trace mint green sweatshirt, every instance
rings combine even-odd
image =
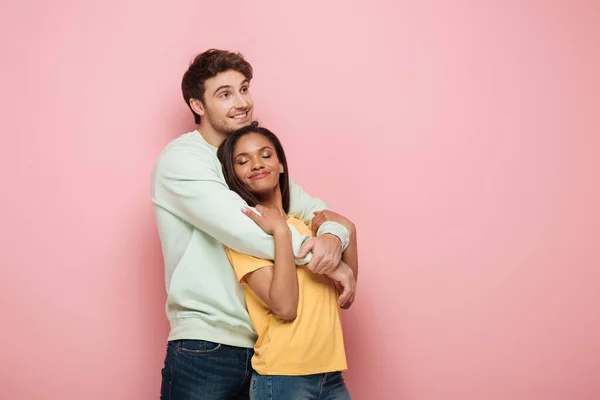
[[[170,142],[163,151],[155,164],[152,176],[152,198],[165,264],[165,277],[167,296],[166,311],[170,324],[169,340],[186,339],[205,340],[240,347],[253,347],[256,339],[246,307],[243,290],[237,281],[224,249],[224,245],[243,253],[266,259],[274,259],[274,239],[240,211],[246,204],[236,193],[228,189],[216,154],[218,149],[206,142],[198,131],[191,131]],[[327,205],[320,200],[309,196],[301,187],[290,180],[290,215],[297,217],[309,224],[315,211],[326,209]],[[348,246],[349,234],[345,227],[336,223],[326,222],[320,228],[318,234],[332,233],[341,239],[343,250]],[[308,237],[300,235],[296,228],[291,227],[295,255]],[[307,263],[309,257],[303,260],[298,260],[298,264]]]

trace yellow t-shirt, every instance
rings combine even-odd
[[[347,367],[340,316],[340,309],[337,303],[338,294],[331,280],[324,275],[314,274],[303,266],[298,266],[299,299],[297,317],[294,321],[284,321],[278,318],[246,284],[244,276],[263,267],[274,265],[272,261],[265,260],[239,253],[226,247],[226,251],[238,279],[243,284],[248,309],[252,324],[258,336],[252,361],[253,368],[261,375],[305,375],[346,370]],[[310,229],[298,218],[289,218],[287,222],[303,234],[311,235]]]

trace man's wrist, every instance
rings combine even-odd
[[[343,243],[342,239],[333,233],[330,233],[328,232],[321,235],[323,237],[332,237],[336,239],[340,242],[340,245],[343,245]]]
[[[348,229],[344,226],[336,222],[331,221],[327,221],[322,224],[319,228],[317,232],[317,237],[326,234],[331,234],[339,239],[342,245],[342,251],[345,251],[349,244],[350,236]]]

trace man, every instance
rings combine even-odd
[[[250,362],[256,337],[245,306],[243,291],[236,279],[225,252],[224,245],[240,252],[266,259],[273,259],[274,240],[240,210],[246,205],[238,195],[228,189],[216,154],[218,146],[232,131],[252,123],[253,103],[249,90],[253,71],[249,63],[239,54],[213,49],[198,55],[184,75],[182,82],[183,95],[194,116],[198,128],[170,142],[161,154],[154,168],[152,180],[152,198],[164,257],[167,298],[166,311],[171,327],[162,377],[161,399],[209,399],[213,400],[247,399],[251,372]],[[320,227],[314,240],[291,228],[297,262],[317,273],[329,273],[336,268],[345,268],[340,262],[342,252],[348,244],[349,234],[345,227],[333,221],[326,221]],[[310,196],[290,181],[290,212],[309,224],[315,212],[326,209],[326,204]],[[354,291],[354,277],[346,266],[344,282],[339,282],[348,290]]]

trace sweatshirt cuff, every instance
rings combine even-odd
[[[310,252],[303,258],[297,258],[297,256],[304,243],[312,238],[311,235],[304,235],[300,234],[296,228],[292,225],[288,224],[292,233],[292,244],[295,260],[296,265],[303,265],[308,264],[312,258],[312,252]]]
[[[339,238],[342,244],[342,252],[345,251],[349,244],[350,236],[348,229],[343,225],[336,222],[330,221],[325,221],[319,228],[317,232],[317,236],[325,234],[331,234]]]

